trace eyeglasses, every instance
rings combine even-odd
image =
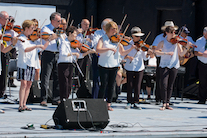
[[[59,23],[60,21],[61,23],[61,20],[57,20],[59,21],[55,20],[56,21]]]
[[[140,37],[141,36],[137,36],[133,35],[136,37]]]
[[[171,33],[171,34],[175,33],[175,31],[169,33]]]
[[[62,23],[62,25],[66,25],[66,23]]]

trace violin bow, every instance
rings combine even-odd
[[[16,10],[15,14],[14,19],[16,18],[17,10]],[[14,26],[13,24],[12,29],[13,31]]]
[[[117,44],[116,50],[117,49],[125,34],[130,24],[128,24],[125,29],[122,36],[121,37],[118,43]],[[112,53],[115,54],[117,52]]]
[[[122,27],[125,20],[126,20],[127,14],[125,14],[125,15],[119,28],[118,29],[118,33],[119,33]]]
[[[44,24],[47,19],[46,18],[40,27],[41,28],[42,28]]]
[[[72,26],[74,21],[73,19],[70,24],[70,26]]]
[[[93,28],[93,15],[91,15],[91,28]]]
[[[68,26],[70,15],[70,11],[68,14],[66,25],[67,25],[66,29]]]
[[[79,71],[82,76],[83,78],[84,76],[84,75],[81,70],[79,65],[78,64],[76,60],[72,54],[71,49],[69,49],[70,55],[72,56],[72,60],[74,60],[77,67]],[[64,40],[62,34],[61,33],[60,36],[66,46],[67,45],[69,48],[70,46],[66,43],[65,38]]]
[[[6,27],[8,23],[9,19],[7,19],[5,24],[4,28],[1,39],[1,43],[1,45],[3,41],[2,40],[3,40],[3,36],[5,33]]]
[[[143,42],[144,44],[145,42],[151,33],[151,31],[150,31]],[[133,57],[134,59],[136,55],[137,55],[138,51],[137,49],[137,51]],[[133,61],[130,61],[130,65],[131,63]]]

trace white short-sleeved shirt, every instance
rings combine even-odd
[[[38,54],[38,49],[36,48],[33,50],[29,52],[25,52],[25,49],[29,47],[35,46],[36,45],[35,42],[33,42],[29,40],[28,39],[24,34],[21,34],[19,38],[22,40],[26,41],[24,42],[18,41],[16,45],[18,47],[19,51],[19,53],[17,63],[17,67],[25,69],[28,67],[26,66],[33,67],[36,69],[39,69],[40,67],[39,59]]]
[[[106,34],[104,30],[102,29],[100,30],[95,31],[92,42],[92,46],[95,50],[96,48],[96,47],[100,38],[104,35]]]
[[[114,54],[115,53],[111,50],[106,51],[108,52],[100,53],[100,54],[98,62],[99,65],[103,67],[109,68],[118,67],[120,63],[119,61],[119,57],[120,53],[119,52],[119,47],[118,49],[117,47],[117,43],[112,43],[106,34],[102,37],[103,39],[103,48],[117,48],[117,50],[118,51]]]
[[[137,51],[136,49],[132,49],[128,54],[128,56],[134,57],[134,58],[130,64],[130,60],[128,59],[126,59],[126,63],[124,67],[127,71],[141,71],[145,69],[144,62],[144,60],[146,60],[150,58],[146,58],[146,56],[147,52],[143,52],[142,50]],[[127,45],[129,46],[124,46],[124,48],[125,50],[130,49],[132,45]],[[133,39],[132,41],[131,39],[130,44],[134,44]]]
[[[196,51],[203,53],[205,51],[206,39],[203,37],[199,37],[201,38],[197,39],[196,43],[194,44],[198,47],[193,50]],[[202,56],[197,56],[198,60],[205,64],[207,64],[207,58]]]

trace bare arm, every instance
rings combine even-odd
[[[164,46],[164,41],[161,41],[155,49],[155,53],[158,55],[173,55],[175,53],[173,52],[162,52],[163,44]]]
[[[103,38],[99,39],[96,49],[96,52],[99,53],[103,53],[109,51],[107,50],[112,50],[112,51],[116,52],[116,49],[114,48],[103,48],[103,39],[101,39]]]
[[[119,51],[122,56],[123,56],[127,55],[130,51],[136,47],[135,45],[132,45],[130,49],[124,50],[123,46],[120,42],[119,47]]]
[[[178,53],[181,57],[184,56],[189,49],[189,48],[192,43],[188,42],[185,48],[184,49],[183,51],[181,44],[180,46],[180,44],[176,44],[178,45]]]

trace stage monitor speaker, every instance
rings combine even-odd
[[[55,124],[56,125],[60,125],[65,129],[77,129],[90,128],[94,127],[97,129],[104,129],[107,125],[109,122],[109,118],[106,101],[103,100],[105,99],[67,99],[67,100],[60,103],[56,109],[53,115],[53,120]]]

